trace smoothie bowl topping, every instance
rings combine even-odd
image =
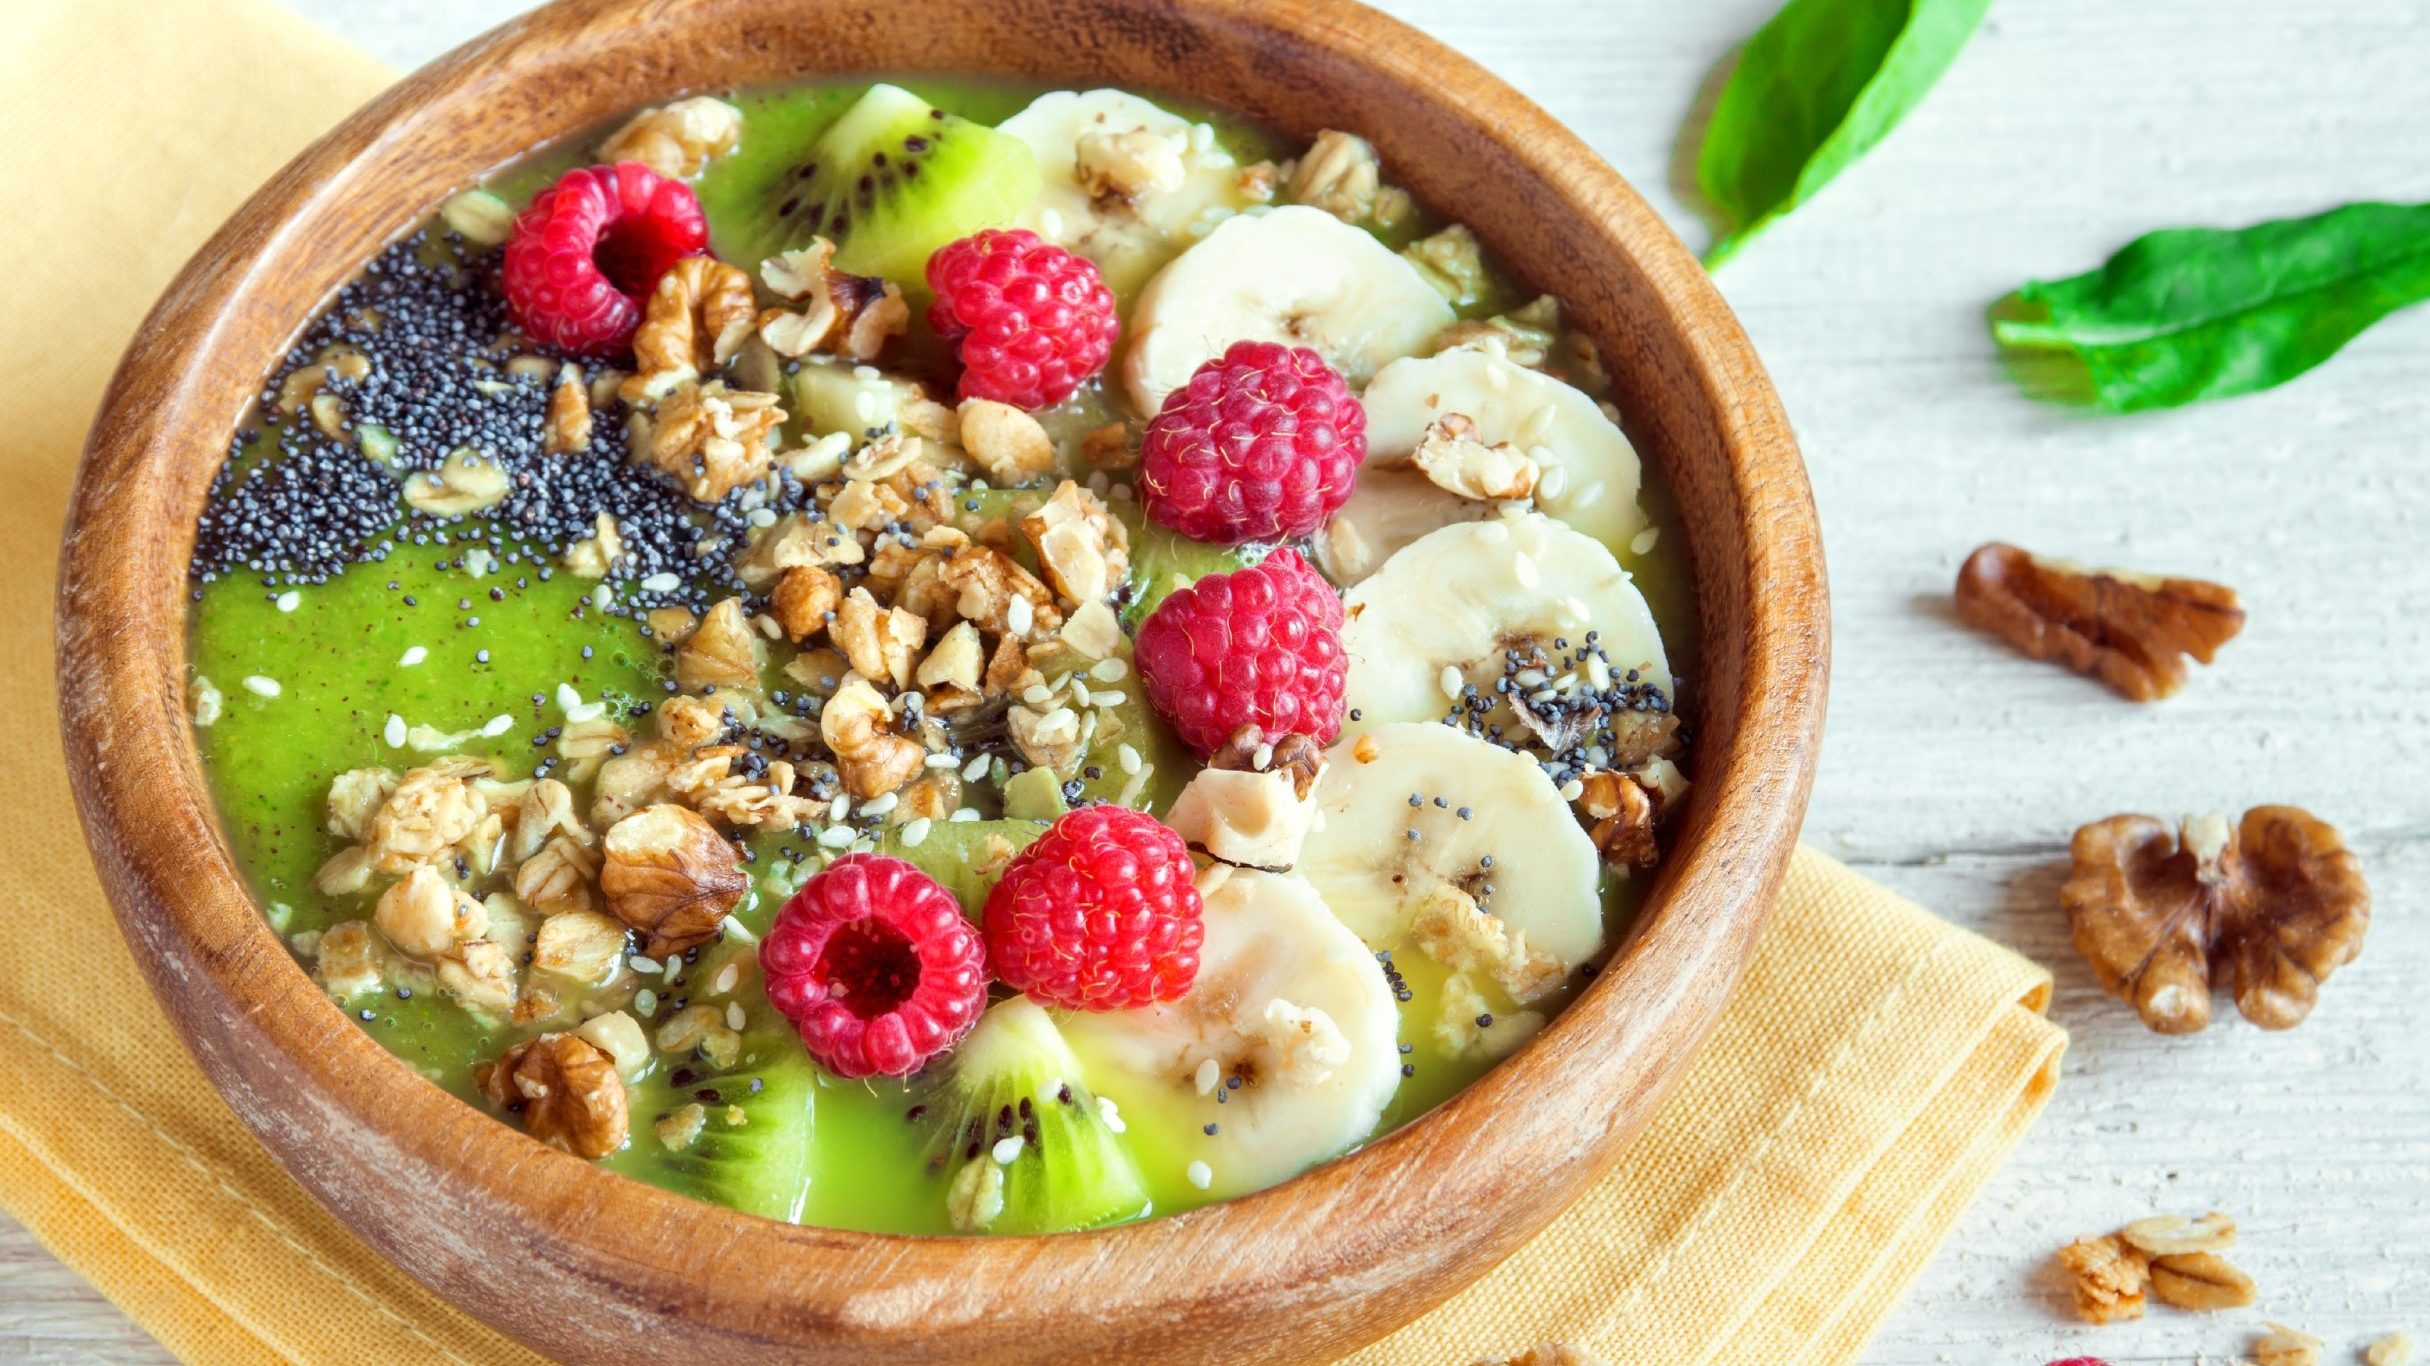
[[[502,172],[384,251],[303,328],[238,429],[200,519],[191,566],[191,715],[230,841],[275,925],[327,993],[431,1080],[555,1147],[641,1180],[777,1219],[903,1233],[1056,1232],[1182,1210],[1280,1182],[1415,1118],[1527,1042],[1584,986],[1625,927],[1688,792],[1676,657],[1695,632],[1667,504],[1620,428],[1595,347],[1500,269],[1468,230],[1413,203],[1359,137],[1327,130],[1309,144],[1116,90],[1038,92],[977,83],[936,87],[810,85],[685,98]]]

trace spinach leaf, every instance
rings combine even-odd
[[[1705,257],[1708,268],[1718,266],[1768,223],[1797,207],[1886,136],[1944,72],[1987,11],[1990,0],[1791,0],[1743,48],[1706,128],[1697,163],[1698,187],[1723,219],[1721,238]]]
[[[2430,297],[2430,204],[2406,206],[2367,202],[2347,205],[2313,217],[2270,222],[2238,230],[2200,228],[2157,231],[2135,240],[2091,273],[2055,282],[2031,281],[1993,310],[1992,331],[2030,391],[2123,414],[2267,389],[2307,372],[2388,313]]]

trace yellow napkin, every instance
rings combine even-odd
[[[0,577],[0,787],[16,794],[0,843],[0,1204],[180,1357],[195,1362],[534,1359],[392,1269],[309,1199],[245,1133],[182,1051],[145,988],[91,875],[64,783],[47,638],[55,549],[74,460],[102,386],[127,335],[184,257],[276,166],[386,82],[375,63],[262,0],[9,0],[0,30],[0,352],[1,555],[15,571]],[[1554,1339],[1582,1343],[1627,1366],[1847,1362],[2049,1094],[2064,1036],[2039,1015],[2048,984],[2042,971],[1804,851],[1752,970],[1716,1036],[1624,1164],[1535,1242],[1458,1298],[1352,1361],[1448,1366]]]

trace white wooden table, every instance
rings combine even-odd
[[[1813,472],[1831,555],[1837,642],[1832,723],[1807,838],[1898,890],[2053,967],[2060,985],[2052,1012],[2074,1035],[2058,1097],[1866,1353],[1871,1366],[2019,1364],[2093,1351],[2118,1365],[2226,1360],[2266,1314],[2326,1337],[2338,1363],[2378,1333],[2407,1326],[2430,1347],[2430,1049],[2413,1014],[2430,971],[2430,593],[2430,308],[2385,323],[2324,369],[2279,392],[2169,415],[2105,420],[2033,406],[2003,378],[1981,322],[1984,307],[2026,277],[2074,274],[2153,226],[2278,218],[2357,198],[2430,198],[2430,8],[2415,0],[2004,0],[1926,106],[1871,158],[1726,268],[1720,280],[1777,379]],[[2153,1037],[2099,991],[2070,950],[2055,899],[2070,830],[2114,810],[2238,810],[2264,801],[2303,804],[2344,827],[2361,851],[2380,912],[2364,958],[2335,979],[2315,1019],[2292,1034],[2265,1035],[2232,1016],[2189,1040]],[[1389,8],[1475,55],[1581,132],[1700,247],[1705,233],[1673,188],[1677,133],[1703,82],[1776,0],[1392,0]],[[1946,591],[1965,551],[1992,537],[2081,558],[2214,577],[2243,592],[2252,621],[2221,663],[2174,702],[2141,709],[1969,634],[1953,622]],[[2105,1330],[2074,1326],[2045,1260],[2060,1242],[2160,1208],[2237,1214],[2262,1307],[2208,1318],[2169,1313]],[[0,1359],[156,1361],[161,1349],[0,1217]],[[494,0],[289,0],[400,68],[426,60],[518,7]]]

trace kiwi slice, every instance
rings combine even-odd
[[[989,821],[933,822],[918,845],[905,846],[901,828],[888,829],[880,843],[879,852],[908,860],[955,894],[969,915],[978,916],[996,879],[996,868],[982,873],[978,867],[1001,855],[999,839],[1017,853],[1045,830],[1042,821],[1002,819]]]
[[[824,130],[792,170],[779,176],[767,193],[771,233],[766,254],[823,236],[836,244],[835,267],[857,274],[880,276],[914,288],[923,284],[926,261],[936,249],[984,228],[1011,223],[1039,190],[1040,178],[1032,154],[1021,140],[947,113],[901,87],[878,83]]]
[[[1012,997],[993,1006],[923,1087],[912,1118],[930,1129],[925,1165],[956,1229],[966,1232],[1033,1234],[1091,1228],[1141,1215],[1151,1206],[1140,1171],[1080,1080],[1082,1068],[1045,1010],[1026,997]]]
[[[646,1172],[655,1185],[767,1218],[798,1222],[809,1181],[818,1071],[796,1039],[772,1030],[745,1034],[739,1058],[724,1068],[704,1058],[662,1061],[660,1073],[638,1088],[634,1097],[634,1143],[664,1147],[654,1129],[657,1121],[695,1103],[702,1107],[702,1122],[696,1135],[680,1150],[660,1152]]]

